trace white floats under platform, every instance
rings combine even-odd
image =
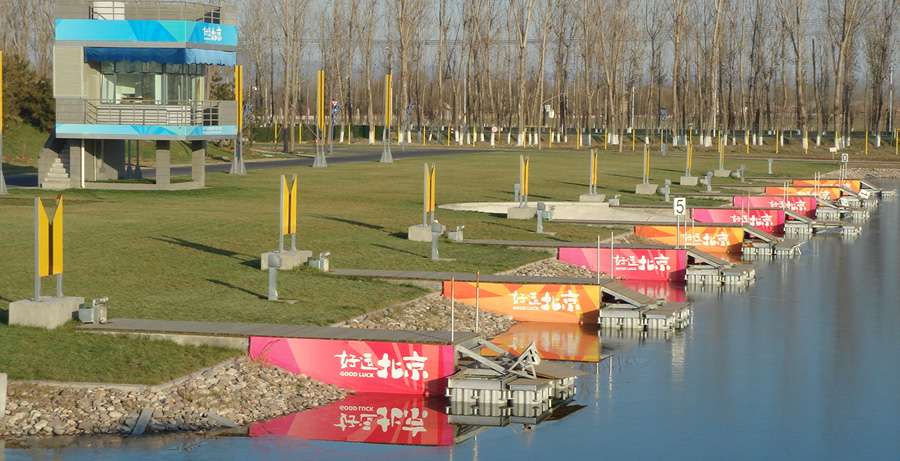
[[[84,297],[41,297],[37,302],[32,299],[16,301],[9,304],[9,316],[8,321],[9,325],[16,325],[37,327],[49,329],[54,329],[75,318],[79,309],[84,305]]]
[[[601,328],[618,330],[625,329],[630,329],[642,331],[657,330],[673,331],[678,330],[690,325],[691,319],[691,309],[687,303],[679,303],[669,302],[664,305],[643,307],[636,309],[632,305],[616,304],[608,304],[600,309],[599,324]]]

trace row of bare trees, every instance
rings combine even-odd
[[[316,70],[326,70],[328,98],[342,101],[341,124],[370,124],[370,141],[383,116],[384,75],[394,75],[394,118],[401,127],[456,127],[457,132],[471,133],[492,125],[510,128],[520,145],[529,127],[550,127],[557,132],[594,129],[622,137],[629,128],[665,131],[676,136],[690,129],[709,136],[724,132],[778,130],[816,133],[833,132],[836,138],[851,130],[888,131],[894,129],[892,103],[893,50],[897,45],[896,21],[900,0],[331,0],[323,3],[306,0],[237,0],[241,33],[240,59],[249,73],[244,77],[259,120],[277,121],[283,128],[296,125],[300,117],[314,114]],[[0,0],[0,42],[7,53],[28,56],[39,73],[50,74],[53,0]],[[293,149],[295,131],[286,129],[285,149]]]

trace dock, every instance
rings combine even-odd
[[[160,320],[146,319],[112,319],[104,324],[86,324],[76,327],[77,331],[101,334],[124,335],[137,336],[172,340],[180,344],[204,344],[215,345],[232,344],[231,348],[247,349],[251,337],[272,337],[353,341],[391,342],[413,344],[446,345],[464,344],[474,339],[478,335],[468,332],[460,332],[426,331],[386,330],[275,324]]]

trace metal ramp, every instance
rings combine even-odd
[[[659,305],[661,301],[643,294],[618,282],[610,281],[601,285],[601,292],[605,293],[629,304],[637,308],[640,308]]]
[[[786,236],[811,235],[814,231],[814,225],[815,221],[804,214],[785,209],[785,216],[790,219],[785,219],[784,230]]]
[[[508,417],[512,414],[534,417],[543,414],[558,401],[570,398],[575,394],[575,378],[586,373],[565,365],[543,362],[534,344],[530,344],[520,355],[516,355],[483,339],[479,338],[468,345],[456,344],[458,372],[448,378],[446,395],[450,400],[452,413],[461,416],[457,423],[476,425],[476,421],[464,418],[472,416]],[[497,356],[485,357],[480,354],[480,348],[489,348]]]
[[[711,254],[692,247],[687,248],[688,256],[694,258],[694,260],[704,263],[716,268],[729,267],[734,264]]]

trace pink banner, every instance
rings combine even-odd
[[[687,261],[686,250],[682,249],[644,249],[614,248],[611,253],[610,248],[600,248],[599,271],[608,274],[612,274],[617,278],[622,278],[627,280],[684,281]],[[558,257],[560,261],[586,268],[597,273],[597,248],[560,248]]]
[[[405,393],[430,395],[435,394],[442,395],[446,387],[446,378],[455,372],[455,354],[453,345],[437,345],[317,339],[260,337],[251,337],[249,355],[255,360],[261,360],[297,374],[301,373],[319,381],[360,392]]]
[[[816,198],[811,196],[778,196],[769,195],[765,196],[733,196],[733,206],[748,208],[766,208],[787,209],[804,215],[810,218],[815,218],[817,202]]]
[[[724,223],[731,224],[736,223],[749,224],[769,233],[777,235],[783,235],[785,218],[783,210],[777,209],[747,209],[743,210],[714,208],[692,208],[691,213],[692,217],[695,221],[703,223]]]
[[[250,425],[249,431],[251,438],[269,435],[285,435],[314,440],[431,446],[448,446],[453,444],[453,428],[443,410],[446,403],[444,398],[426,398],[420,395],[361,393],[348,396],[345,400],[307,411],[292,414],[266,422]]]

